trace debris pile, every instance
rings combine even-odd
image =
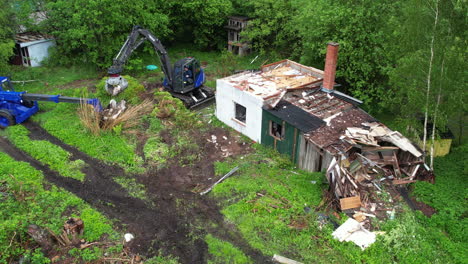
[[[399,195],[395,186],[420,180],[433,181],[434,177],[432,173],[424,163],[422,151],[397,131],[393,131],[377,121],[370,123],[362,123],[362,127],[348,127],[340,138],[347,148],[334,157],[327,170],[327,179],[336,202],[339,202],[339,208],[343,211],[352,214],[357,221],[369,223],[368,218],[393,218],[395,213],[394,201]]]

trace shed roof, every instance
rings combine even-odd
[[[23,43],[36,41],[41,40],[46,40],[53,39],[53,37],[51,36],[35,32],[25,32],[23,33],[19,33],[15,35],[15,41],[18,43]]]
[[[21,48],[26,47],[40,43],[45,42],[53,41],[53,37],[49,35],[39,33],[35,32],[26,32],[22,33],[19,33],[15,35],[15,42],[20,45]]]
[[[230,83],[233,87],[251,94],[262,99],[266,99],[270,97],[279,95],[283,89],[296,89],[319,82],[323,77],[323,71],[288,60],[284,60],[275,63],[263,66],[261,71],[253,72],[244,72],[231,76],[226,77],[222,79]]]
[[[249,17],[243,16],[229,16],[229,19],[235,20],[246,21],[250,19]]]
[[[320,127],[326,123],[320,119],[311,115],[307,112],[300,108],[294,105],[289,102],[282,100],[277,104],[275,108],[270,109],[267,107],[263,107],[264,110],[281,119],[287,122],[293,126],[297,128],[303,132],[306,133],[310,132]]]
[[[376,122],[377,120],[361,109],[357,107],[353,107],[347,110],[342,111],[332,116],[325,120],[327,124],[309,133],[306,137],[308,139],[318,146],[326,150],[331,153],[335,153],[345,150],[352,145],[340,139],[344,134],[347,128],[352,127],[365,127],[362,123],[367,123]]]

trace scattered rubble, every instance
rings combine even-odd
[[[327,179],[335,200],[339,202],[339,207],[342,211],[350,213],[357,221],[369,224],[371,218],[393,218],[395,213],[395,201],[400,195],[395,186],[413,182],[417,180],[433,181],[433,175],[424,164],[422,151],[399,133],[391,130],[382,124],[377,122],[363,123],[361,127],[347,127],[344,134],[340,138],[344,144],[340,147],[345,147],[333,159],[327,170]]]

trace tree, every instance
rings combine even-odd
[[[223,47],[226,43],[225,31],[224,26],[226,25],[228,16],[232,13],[232,4],[230,0],[216,0],[206,1],[194,0],[190,1],[184,0],[179,0],[175,1],[171,1],[169,9],[170,27],[175,33],[175,40],[178,42],[187,42],[195,44],[198,48],[205,49],[210,49]]]
[[[0,23],[2,26],[0,29],[0,70],[3,71],[7,70],[9,59],[13,55],[14,41],[14,29],[15,25],[13,17],[12,6],[12,2],[8,0],[5,0],[2,8],[0,11]]]
[[[48,17],[41,26],[43,30],[55,37],[57,44],[53,59],[63,64],[76,63],[91,63],[101,67],[110,66],[113,58],[130,32],[134,25],[140,25],[154,32],[160,38],[166,37],[170,32],[168,26],[169,18],[163,12],[167,4],[161,0],[136,0],[132,1],[100,0],[48,0],[44,7]]]
[[[248,27],[244,34],[247,39],[252,42],[254,48],[263,53],[269,53],[271,60],[293,57],[298,57],[301,45],[301,40],[297,33],[295,25],[291,24],[291,21],[298,11],[293,6],[290,0],[272,0],[240,1],[235,1],[237,10],[244,10],[248,13],[242,14],[251,18],[249,22]]]
[[[432,126],[431,141],[435,142],[437,130],[445,130],[448,119],[459,116],[465,116],[467,112],[466,73],[465,67],[467,42],[465,26],[466,22],[466,6],[461,3],[447,0],[414,0],[404,4],[401,20],[400,51],[396,66],[391,73],[391,82],[397,90],[393,102],[396,109],[400,110],[400,115],[410,123],[418,123],[417,116],[421,114],[425,117],[419,131],[423,141],[423,151],[427,150],[426,145],[430,122]],[[433,149],[430,154],[432,157]]]
[[[293,7],[299,10],[293,18],[292,23],[296,28],[302,40],[301,55],[301,62],[310,65],[323,69],[326,43],[331,41],[338,42],[340,46],[337,69],[337,77],[340,83],[344,85],[347,92],[364,101],[368,109],[377,110],[382,107],[389,90],[387,70],[391,67],[395,56],[394,48],[391,44],[394,37],[394,30],[397,26],[394,21],[399,12],[399,2],[390,0],[371,0],[357,1],[339,0],[335,1],[319,0],[315,1],[299,0],[293,0]]]

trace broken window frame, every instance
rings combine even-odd
[[[280,124],[272,120],[270,120],[269,123],[269,135],[278,140],[284,140],[285,136],[285,123],[283,122]],[[276,124],[276,126],[279,126],[281,131],[279,137],[273,133],[274,124]],[[276,131],[278,131],[277,129]]]
[[[239,122],[245,125],[246,123],[247,111],[246,107],[236,102],[234,102],[234,119]],[[242,114],[238,112],[238,110],[242,110],[243,107],[243,117]],[[238,108],[239,107],[240,107],[242,108]]]

